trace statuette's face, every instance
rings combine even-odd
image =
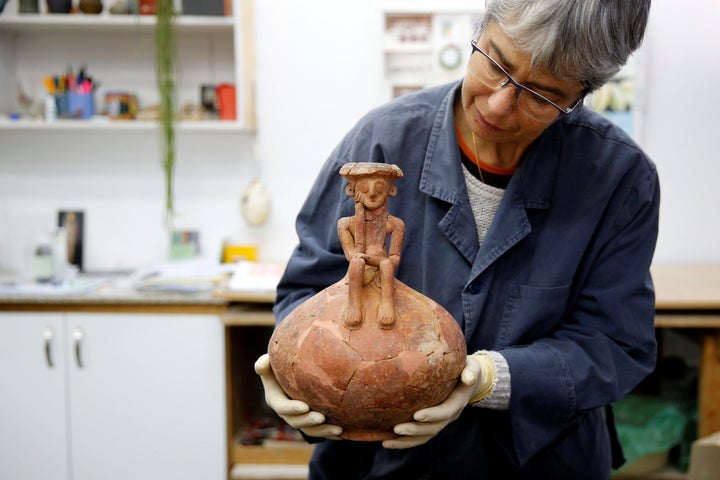
[[[390,189],[389,181],[383,177],[367,177],[357,180],[355,187],[355,197],[356,201],[361,202],[367,209],[375,209],[381,207],[385,202],[388,196]]]

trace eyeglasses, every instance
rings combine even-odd
[[[517,91],[516,95],[518,109],[535,120],[546,122],[554,120],[561,114],[569,114],[583,101],[584,93],[570,108],[565,108],[558,105],[551,100],[514,80],[509,73],[486,53],[477,47],[476,41],[471,41],[472,53],[478,52],[481,56],[471,56],[471,64],[468,68],[468,73],[476,80],[492,90],[496,91],[510,84],[516,87]]]

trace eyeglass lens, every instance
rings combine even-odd
[[[545,98],[521,85],[502,69],[486,54],[474,45],[473,52],[468,70],[468,73],[476,80],[493,90],[497,90],[511,84],[516,88],[517,105],[520,110],[534,119],[541,121],[549,121],[554,119],[561,113],[556,107]]]

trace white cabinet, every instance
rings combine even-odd
[[[99,85],[95,94],[96,110],[103,111],[106,92],[123,91],[137,95],[140,107],[157,105],[158,99],[155,77],[154,38],[155,17],[151,15],[109,15],[107,7],[101,15],[69,14],[18,14],[8,6],[0,16],[0,84],[5,87],[0,94],[0,129],[57,129],[68,130],[109,129],[121,131],[157,128],[154,122],[120,122],[67,120],[49,124],[41,120],[8,120],[8,113],[16,112],[31,114],[41,112],[46,91],[43,80],[47,75],[62,74],[70,67],[76,72],[83,66]],[[177,81],[179,107],[191,103],[200,104],[200,89],[202,85],[228,83],[236,86],[237,121],[181,122],[179,130],[245,131],[254,128],[253,82],[254,68],[251,22],[251,0],[232,0],[231,5],[232,14],[224,16],[201,16],[179,15],[176,22],[178,62]],[[35,102],[26,109],[18,102],[16,85]]]
[[[66,364],[65,360],[63,315],[55,313],[0,313],[0,448],[0,478],[10,480],[67,479],[69,450],[67,446],[68,425],[66,411]]]
[[[62,314],[4,313],[0,315],[0,382],[3,386],[0,410],[0,479],[66,478],[71,480],[168,478],[193,480],[226,478],[227,460],[225,394],[224,330],[221,321],[215,315],[125,314],[74,313]]]

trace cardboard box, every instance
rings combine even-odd
[[[720,479],[720,431],[697,440],[692,444],[689,471],[688,472],[687,480],[716,480]]]

